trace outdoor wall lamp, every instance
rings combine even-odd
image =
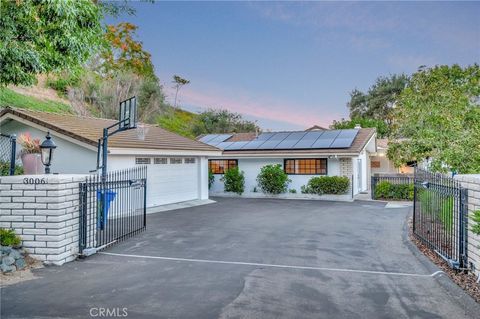
[[[45,174],[50,174],[50,167],[54,150],[57,147],[51,138],[50,133],[48,132],[46,137],[46,141],[45,139],[40,146],[41,150],[41,160],[43,164],[45,167]]]

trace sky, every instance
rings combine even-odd
[[[173,101],[174,94],[172,78],[175,73],[192,82],[181,89],[179,95],[179,105],[187,110],[199,112],[207,108],[223,108],[243,115],[250,120],[256,120],[264,130],[287,130],[304,129],[313,125],[328,126],[332,121],[348,117],[349,94],[353,89],[366,90],[372,85],[377,77],[397,73],[413,74],[421,65],[453,64],[468,65],[480,62],[480,2],[168,2],[158,1],[154,3],[134,2],[135,16],[121,16],[116,20],[108,19],[107,23],[129,21],[139,26],[137,37],[151,54],[156,72],[164,87],[169,101]]]

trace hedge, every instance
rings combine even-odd
[[[414,186],[413,184],[394,184],[387,181],[380,181],[375,187],[375,199],[385,199],[406,200],[413,200]]]
[[[348,192],[350,184],[348,177],[342,176],[320,176],[316,177],[312,177],[308,182],[306,186],[302,186],[302,193],[316,194],[320,195],[325,194],[344,194]]]

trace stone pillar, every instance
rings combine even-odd
[[[60,265],[66,262],[74,260],[78,256],[79,234],[79,183],[85,180],[85,175],[24,175],[20,176],[4,176],[0,178],[0,228],[12,228],[22,238],[24,248],[31,256],[48,264]]]
[[[459,181],[462,187],[466,188],[468,191],[468,199],[467,206],[469,218],[468,219],[468,235],[467,233],[468,243],[467,249],[468,255],[468,262],[474,266],[476,275],[480,275],[480,236],[475,234],[471,231],[471,227],[473,222],[470,218],[474,211],[480,210],[480,174],[466,174],[464,175],[456,175],[455,179]]]

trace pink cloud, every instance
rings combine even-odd
[[[274,99],[262,97],[254,97],[245,92],[240,92],[232,93],[226,96],[227,92],[216,92],[216,90],[200,91],[190,87],[184,87],[179,94],[179,98],[180,104],[188,105],[198,107],[205,108],[225,109],[246,115],[294,124],[307,127],[317,124],[324,126],[328,126],[335,119],[340,119],[340,114],[321,114],[324,108],[304,105],[297,105],[292,103],[276,101]],[[166,86],[167,93],[170,97],[175,94]]]

